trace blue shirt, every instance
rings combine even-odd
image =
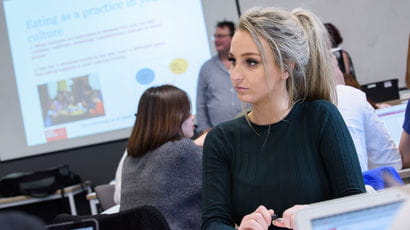
[[[409,104],[410,100],[409,100],[406,107],[405,117],[404,121],[403,128],[407,133],[408,134],[410,134],[410,108]]]
[[[233,119],[242,110],[240,102],[230,80],[230,74],[217,55],[211,58],[211,59],[204,63],[200,70],[197,88],[197,99],[196,104],[197,112],[196,116],[198,127],[200,131],[213,127],[225,121]]]

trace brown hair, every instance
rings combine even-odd
[[[216,27],[219,28],[221,28],[228,27],[230,31],[230,36],[232,37],[234,35],[235,29],[235,24],[231,21],[223,20],[225,21],[222,21],[218,22]]]
[[[134,157],[141,156],[148,152],[157,148],[166,142],[176,140],[183,138],[183,134],[181,128],[182,123],[190,116],[190,111],[191,105],[187,94],[183,90],[171,85],[164,85],[162,86],[148,88],[142,95],[140,99],[136,116],[136,121],[129,139],[127,149],[128,155]]]
[[[337,47],[343,42],[343,38],[342,37],[340,34],[339,30],[333,24],[329,23],[324,23],[324,25],[327,30],[330,37],[331,42],[332,46],[332,48],[336,48]]]

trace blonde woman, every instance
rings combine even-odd
[[[301,9],[290,12],[274,8],[253,8],[239,18],[238,27],[231,44],[230,55],[231,66],[230,70],[231,80],[240,100],[251,105],[251,110],[242,117],[221,124],[212,129],[205,140],[203,158],[202,215],[202,229],[233,229],[236,224],[239,229],[275,229],[279,227],[293,228],[293,213],[305,204],[365,192],[359,163],[352,139],[340,114],[333,104],[335,96],[333,68],[328,35],[322,23],[314,14]],[[282,218],[278,220],[272,222],[272,214]]]

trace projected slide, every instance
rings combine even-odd
[[[25,1],[21,0],[4,0],[3,4],[14,71],[27,146],[43,145],[48,143],[108,132],[133,127],[139,97],[145,89],[151,86],[167,83],[175,85],[187,91],[194,107],[198,72],[201,65],[210,58],[210,54],[200,0],[74,0],[68,1],[50,0]],[[13,158],[3,155],[2,159]],[[115,136],[111,139],[126,138]]]

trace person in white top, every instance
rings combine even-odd
[[[339,70],[335,56],[333,62],[336,80],[337,100],[337,106],[346,124],[354,143],[359,160],[362,172],[378,167],[387,166],[393,167],[397,170],[402,169],[402,161],[400,153],[394,142],[388,133],[382,121],[377,116],[373,107],[368,102],[364,92],[356,88],[345,85],[343,73]]]
[[[338,102],[337,107],[341,113],[351,135],[358,155],[362,171],[383,166],[391,166],[398,170],[402,169],[402,163],[401,156],[394,142],[386,130],[382,121],[377,116],[374,109],[367,101],[365,93],[353,87],[344,85],[336,85]]]
[[[114,202],[117,206],[118,205],[120,204],[121,188],[122,170],[124,161],[127,155],[127,152],[126,149],[120,160],[115,174],[115,183],[114,198]]]

